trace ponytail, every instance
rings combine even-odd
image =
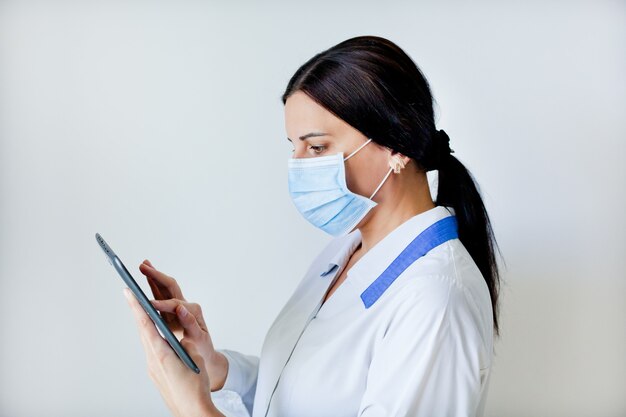
[[[460,161],[451,154],[443,154],[440,160],[438,171],[438,186],[435,205],[453,207],[457,219],[459,239],[470,254],[483,276],[489,289],[492,303],[494,330],[496,336],[500,336],[498,320],[500,280],[498,268],[495,257],[494,249],[497,245],[490,221],[482,200],[478,187],[472,175]]]

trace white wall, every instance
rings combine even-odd
[[[138,265],[145,257],[180,281],[187,298],[202,304],[215,345],[258,355],[266,331],[312,259],[329,238],[308,225],[291,205],[286,189],[286,160],[289,156],[280,97],[292,72],[314,54],[354,35],[373,34],[389,38],[407,51],[428,77],[439,105],[438,126],[447,130],[456,156],[468,166],[480,184],[506,263],[502,293],[502,338],[497,342],[487,416],[617,416],[626,414],[625,196],[626,8],[622,1],[503,4],[499,2],[442,5],[312,2],[302,6],[276,2],[252,7],[223,2],[0,2],[0,7],[0,330],[0,416],[167,416],[168,412],[146,372],[144,356],[133,320],[122,294],[123,285],[98,248],[93,234],[100,232],[139,279]]]

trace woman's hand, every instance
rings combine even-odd
[[[201,370],[197,375],[185,365],[158,332],[153,323],[129,289],[124,287],[124,293],[133,312],[139,329],[142,344],[146,353],[149,375],[158,388],[168,407],[176,417],[198,417],[223,416],[211,402],[210,383],[203,357],[199,352],[195,340],[189,335],[197,335],[202,332],[197,319],[182,306],[176,309],[176,314],[182,326],[184,335],[181,344]]]
[[[159,310],[166,323],[179,340],[183,337],[193,341],[204,361],[206,371],[211,383],[210,390],[214,391],[222,388],[228,371],[228,363],[223,354],[215,351],[209,332],[204,319],[200,305],[186,301],[178,284],[174,278],[156,270],[148,260],[144,260],[139,269],[146,277],[155,298],[151,302],[155,308]],[[191,331],[184,332],[185,327],[178,312],[182,306],[190,313],[189,321],[194,320],[198,323],[198,328],[193,327]]]
[[[147,281],[156,300],[178,299],[184,301],[185,299],[179,286],[175,279],[159,271],[152,265],[150,261],[146,259],[139,267],[140,272],[146,276]],[[182,327],[175,314],[168,312],[162,312],[162,317],[172,332],[176,335],[179,340],[182,336]]]

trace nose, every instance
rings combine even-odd
[[[303,158],[307,157],[306,151],[306,147],[302,146],[302,147],[295,146],[292,154],[292,158]]]

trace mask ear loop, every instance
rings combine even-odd
[[[375,190],[369,198],[371,200],[374,196],[379,190],[383,185],[393,170],[393,168],[390,168],[389,170],[382,181]]]
[[[360,150],[364,147],[370,142],[373,140],[370,137],[367,141],[354,151],[345,158],[344,157],[344,161],[345,161],[354,155]]]

